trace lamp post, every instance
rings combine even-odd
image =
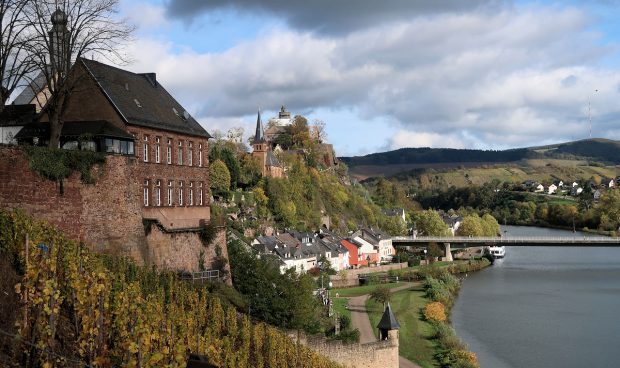
[[[425,264],[428,264],[427,257],[427,249],[424,249],[424,256]]]

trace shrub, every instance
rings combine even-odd
[[[431,302],[426,305],[424,309],[424,315],[427,320],[432,321],[438,321],[442,322],[447,320],[445,312],[445,307],[442,303],[438,302]]]

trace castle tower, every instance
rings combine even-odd
[[[261,118],[260,109],[258,112],[255,135],[252,143],[253,147],[252,156],[257,157],[261,165],[262,176],[268,176],[277,178],[281,178],[283,175],[283,171],[282,166],[271,150],[270,144],[265,137]]]
[[[380,340],[390,340],[394,344],[398,346],[399,339],[398,332],[400,325],[396,319],[391,307],[390,303],[388,302],[383,315],[377,327],[380,332]]]

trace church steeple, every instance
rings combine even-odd
[[[254,137],[253,144],[254,145],[256,146],[258,144],[266,143],[266,141],[264,137],[264,133],[263,128],[260,110],[259,108],[257,118],[256,129]]]
[[[69,67],[69,52],[68,47],[69,37],[69,33],[67,28],[68,18],[66,13],[60,9],[56,9],[51,16],[52,29],[49,32],[50,54],[50,61],[52,66],[55,70],[55,72],[66,73]]]

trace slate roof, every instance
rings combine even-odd
[[[266,142],[264,135],[263,127],[262,123],[260,110],[259,109],[257,116],[257,120],[255,133],[254,137],[253,144]]]
[[[61,133],[61,137],[79,137],[85,134],[90,134],[94,136],[113,138],[117,138],[125,140],[134,140],[133,136],[122,129],[117,127],[108,121],[80,121],[78,122],[70,121],[64,123]],[[45,122],[36,122],[25,125],[16,135],[15,138],[17,139],[37,137],[49,137],[49,123]]]
[[[156,73],[141,73],[137,74],[95,61],[82,58],[81,62],[99,85],[108,99],[128,124],[170,131],[189,135],[210,138],[209,134],[168,92],[163,86],[157,82]]]
[[[30,104],[33,100],[38,92],[42,90],[46,85],[47,81],[44,73],[40,72],[20,93],[13,102],[14,105],[21,105]]]
[[[396,319],[391,307],[390,303],[388,302],[379,324],[377,326],[378,329],[383,330],[396,330],[400,328],[400,325]]]
[[[31,104],[22,104],[20,105],[5,105],[4,109],[0,115],[0,126],[23,126],[33,122],[36,116],[36,112],[35,105]]]
[[[280,167],[281,165],[279,161],[275,156],[271,150],[268,150],[267,153],[266,157],[266,161],[265,165],[267,166],[274,167]]]

